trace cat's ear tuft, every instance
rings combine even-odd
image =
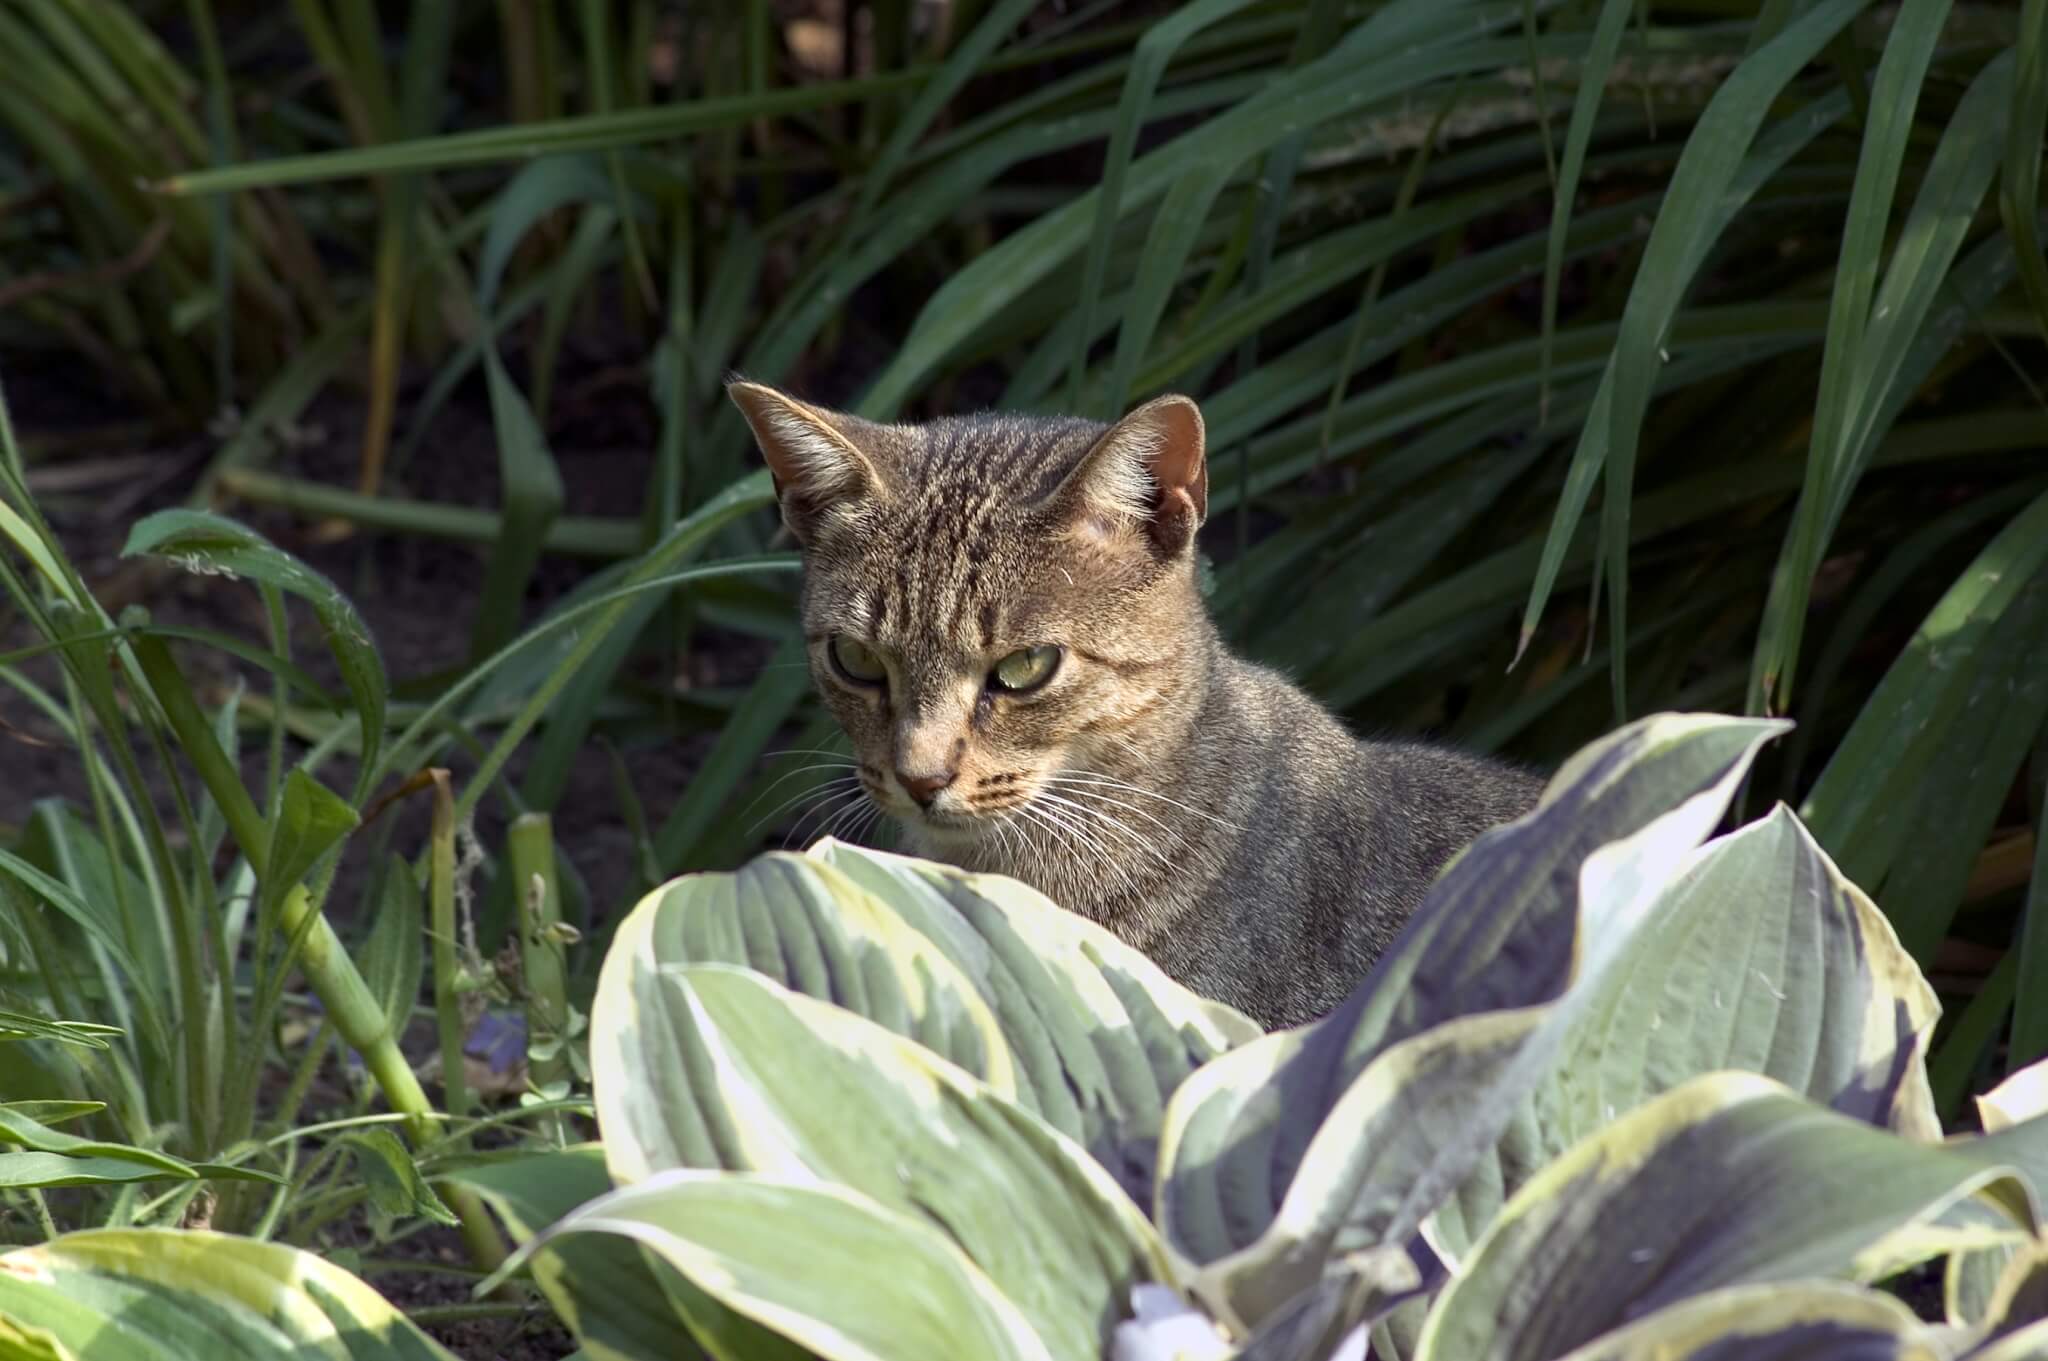
[[[784,520],[800,542],[809,542],[822,516],[883,491],[883,482],[875,463],[849,438],[848,427],[857,424],[851,418],[808,404],[765,385],[737,379],[727,382],[726,391],[748,421],[773,478]]]
[[[1115,537],[1141,528],[1160,552],[1170,557],[1188,549],[1206,514],[1207,485],[1204,424],[1196,402],[1177,394],[1159,397],[1136,408],[1097,440],[1058,492],[1079,530],[1097,537]]]

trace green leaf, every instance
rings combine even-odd
[[[1721,1287],[1839,1275],[1872,1280],[1961,1242],[2030,1235],[2040,1230],[2033,1194],[1990,1141],[1913,1142],[1803,1101],[1781,1085],[1753,1074],[1706,1075],[1662,1095],[1584,1141],[1520,1189],[1432,1310],[1417,1361],[1549,1361],[1654,1311]]]
[[[615,1234],[637,1242],[734,1311],[783,1335],[829,1361],[1088,1361],[1101,1351],[1053,1350],[1035,1334],[1026,1316],[929,1223],[828,1183],[672,1169],[582,1207],[534,1242],[549,1246],[565,1234]]]
[[[1630,725],[1578,753],[1559,770],[1533,813],[1483,835],[1452,861],[1372,974],[1332,1014],[1307,1027],[1266,1037],[1208,1065],[1178,1090],[1168,1111],[1156,1214],[1170,1243],[1191,1261],[1207,1264],[1208,1299],[1230,1299],[1247,1323],[1300,1290],[1319,1269],[1320,1251],[1341,1230],[1353,1241],[1399,1245],[1488,1151],[1522,1097],[1542,1075],[1566,1032],[1547,1020],[1523,1037],[1480,1026],[1480,1049],[1421,1038],[1456,1016],[1523,1009],[1551,1002],[1621,944],[1620,921],[1606,938],[1581,909],[1638,910],[1719,820],[1757,750],[1785,724],[1694,715],[1659,715]],[[1349,1138],[1361,1108],[1414,1110],[1422,1094],[1403,1067],[1434,1075],[1429,1099],[1451,1103],[1440,1117],[1397,1122],[1398,1143],[1379,1148]],[[1373,1076],[1380,1060],[1394,1070]],[[1301,1175],[1313,1157],[1315,1178]]]
[[[1149,1188],[1159,1116],[1172,1087],[1207,1058],[1257,1033],[1251,1023],[1182,989],[1135,951],[1021,884],[826,841],[806,856],[764,854],[734,873],[690,875],[648,896],[620,928],[604,965],[592,1019],[592,1056],[598,1104],[606,1130],[631,1129],[632,1142],[611,1148],[615,1176],[626,1182],[661,1166],[721,1166],[726,1136],[687,1103],[644,1101],[646,1089],[677,1090],[703,1062],[688,1031],[647,1027],[663,1004],[663,973],[682,963],[743,963],[794,989],[851,1010],[948,1058],[1094,1152],[1135,1195]]]
[[[1570,1353],[1574,1361],[1619,1361],[1646,1356],[1684,1357],[1691,1361],[1936,1361],[1931,1330],[1898,1300],[1875,1291],[1823,1280],[1738,1286],[1709,1292],[1668,1307]]]
[[[2027,642],[2025,631],[2011,631],[2006,620],[2029,618],[2041,595],[2035,583],[2048,573],[2048,494],[2042,495],[2006,525],[1935,604],[1860,711],[1802,805],[1801,816],[1854,881],[1879,884],[1895,862],[1903,829],[1900,817],[1917,806],[1914,793],[1951,755],[1949,734],[1971,700],[1986,655],[1995,656],[2001,640]],[[1909,949],[1924,960],[1939,941],[1951,902],[1897,925]]]
[[[320,622],[325,643],[336,662],[361,722],[364,746],[361,767],[373,770],[383,734],[387,687],[382,661],[369,632],[355,608],[329,580],[243,525],[209,512],[168,508],[145,517],[132,527],[122,555],[145,554],[164,558],[198,575],[243,577],[277,587],[308,602]]]
[[[34,1039],[47,1039],[89,1048],[107,1049],[107,1037],[117,1036],[123,1033],[120,1028],[96,1023],[46,1019],[40,1016],[9,1009],[0,1009],[0,1042]]]
[[[390,1033],[401,1035],[418,999],[426,952],[421,891],[409,864],[399,855],[388,856],[377,884],[378,910],[360,951],[361,971],[366,985],[385,1013]]]
[[[289,890],[301,883],[330,851],[355,830],[360,821],[354,809],[317,780],[295,766],[286,777],[277,820],[272,824],[267,861],[267,882],[262,886],[267,906],[274,907]]]
[[[932,1051],[852,1012],[794,993],[752,971],[715,963],[663,969],[637,1027],[638,1044],[651,1050],[656,1036],[688,1035],[697,1061],[680,1089],[668,1064],[645,1063],[620,1092],[617,1072],[593,1071],[599,1110],[615,1179],[635,1185],[652,1179],[620,1175],[620,1163],[652,1164],[644,1150],[613,1149],[633,1136],[615,1117],[624,1103],[659,1104],[672,1115],[687,1103],[718,1133],[722,1164],[730,1170],[831,1183],[943,1232],[1032,1323],[1054,1356],[1092,1357],[1100,1354],[1134,1284],[1166,1278],[1165,1262],[1149,1223],[1092,1157],[1017,1105]],[[684,1269],[699,1286],[718,1296],[716,1283]]]
[[[63,1123],[98,1113],[107,1108],[104,1102],[65,1100],[25,1100],[0,1103],[0,1110],[10,1111],[45,1126]]]
[[[777,1335],[731,1313],[652,1254],[620,1235],[564,1233],[530,1249],[525,1263],[542,1292],[594,1361],[694,1361],[705,1353],[693,1348],[683,1351],[688,1332],[710,1327],[729,1342],[740,1329],[753,1334],[731,1353],[762,1361],[783,1361],[805,1355]],[[557,1151],[527,1154],[454,1172],[446,1179],[477,1191],[506,1223],[516,1244],[527,1245],[571,1212],[613,1190],[600,1145],[588,1144]]]
[[[1934,995],[1874,904],[1841,876],[1787,808],[1779,804],[1768,817],[1710,843],[1681,867],[1604,981],[1582,1003],[1584,1011],[1555,1068],[1494,1154],[1431,1222],[1430,1243],[1454,1268],[1505,1201],[1559,1155],[1644,1101],[1704,1073],[1735,1069],[1769,1076],[1824,1106],[1927,1142],[1941,1137],[1925,1070],[1926,1043],[1940,1011]]]
[[[2006,51],[1983,66],[1966,91],[1930,160],[1874,300],[1870,288],[1890,211],[1891,179],[1873,166],[1868,139],[1842,251],[1804,489],[1779,560],[1753,660],[1751,707],[1789,702],[1814,575],[1879,439],[1959,331],[1965,317],[1953,313],[1945,326],[1928,324],[1936,300],[1945,298],[1950,309],[1973,292],[1955,276],[1991,262],[2002,277],[2013,264],[2009,244],[1988,241],[1960,271],[1951,270],[1997,168],[2003,120],[2009,112],[2015,54]],[[1907,53],[1898,70],[1926,64],[1948,0],[1923,0],[1903,9],[1880,72],[1877,97],[1911,111],[1912,91],[1884,88],[1896,51]],[[1911,124],[1893,125],[1897,109],[1881,108],[1871,123],[1870,140],[1888,132],[1899,145],[1878,154],[1898,155]],[[1882,198],[1871,202],[1862,197],[1866,186],[1881,186]]]
[[[505,369],[494,345],[483,352],[499,460],[502,531],[491,552],[471,642],[470,659],[472,667],[502,647],[517,631],[521,605],[540,559],[544,537],[562,508],[565,492],[557,464],[532,409]]]
[[[189,1168],[182,1165],[167,1167],[126,1158],[72,1155],[38,1152],[0,1152],[0,1189],[62,1187],[162,1180],[195,1180],[197,1175]]]
[[[1054,1127],[1089,1148],[1135,1197],[1150,1194],[1156,1145],[1167,1101],[1186,1077],[1216,1056],[1258,1037],[1258,1025],[1225,1004],[1203,999],[1175,982],[1139,950],[1018,881],[864,848],[827,838],[810,849],[809,857],[840,870],[942,950],[985,999],[1014,1058],[1017,1099]]]
[[[374,1127],[345,1134],[339,1141],[350,1149],[359,1176],[367,1189],[374,1212],[391,1220],[421,1218],[451,1226],[460,1222],[428,1184],[398,1136],[387,1128]]]
[[[293,1361],[314,1356],[352,1361],[455,1361],[362,1280],[308,1252],[213,1232],[157,1229],[84,1231],[0,1255],[0,1316],[18,1328],[43,1329],[80,1361]]]
[[[129,1146],[86,1139],[46,1127],[15,1106],[0,1106],[0,1143],[16,1145],[34,1152],[60,1154],[72,1157],[92,1157],[122,1161],[153,1169],[158,1173],[182,1177],[191,1176],[189,1166],[175,1157]]]

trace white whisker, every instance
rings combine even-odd
[[[1154,799],[1213,822],[1230,830],[1244,834],[1244,828],[1196,807],[1157,792],[1099,772],[1082,770],[1056,772],[1046,777],[1047,783],[1077,785],[1093,785],[1116,789]]]

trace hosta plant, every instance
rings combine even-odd
[[[1446,869],[1404,935],[1343,1005],[1318,1023],[1272,1035],[1175,985],[1134,951],[1019,884],[835,843],[677,881],[644,899],[612,944],[592,1016],[592,1067],[604,1143],[467,1174],[512,1224],[534,1273],[595,1357],[671,1357],[685,1332],[716,1358],[1299,1358],[1378,1356],[1451,1361],[1649,1356],[2027,1356],[2048,1345],[2040,1188],[2048,1185],[2048,1105],[2015,1083],[1977,1136],[1942,1137],[1923,1066],[1937,1004],[1887,924],[1784,808],[1713,838],[1757,750],[1783,723],[1664,714],[1623,728],[1569,760],[1532,814],[1485,835]],[[1945,1258],[1945,1319],[1926,1323],[1878,1284]]]
[[[306,1251],[221,1233],[165,1229],[89,1230],[0,1254],[0,1361],[408,1361],[454,1361],[364,1281]]]

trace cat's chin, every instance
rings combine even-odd
[[[994,824],[990,821],[969,816],[924,814],[912,816],[896,815],[906,848],[918,856],[953,863],[970,863],[979,858],[977,854],[995,839]]]

